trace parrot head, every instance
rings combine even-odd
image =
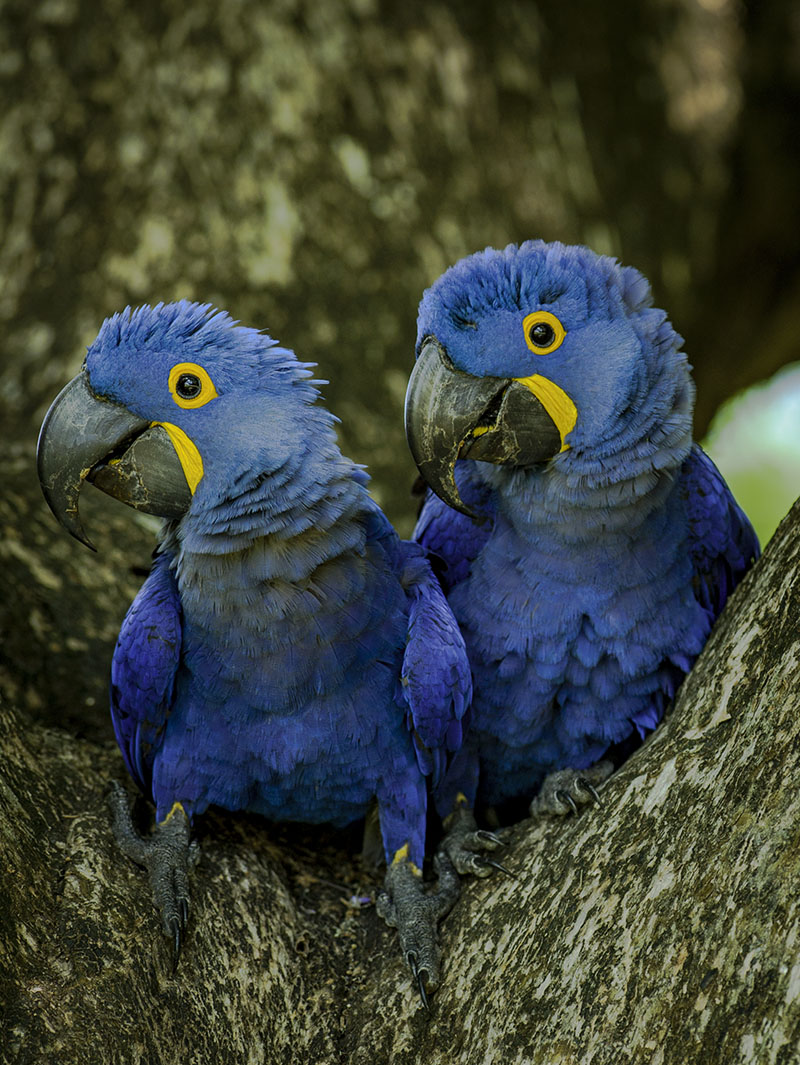
[[[647,424],[668,416],[680,391],[684,408],[692,403],[688,364],[679,350],[681,342],[662,311],[652,308],[649,284],[639,272],[581,246],[530,241],[500,250],[489,248],[457,262],[424,293],[418,315],[417,361],[410,379],[406,399],[406,434],[412,454],[425,481],[450,506],[474,517],[459,495],[454,475],[456,459],[465,458],[519,468],[541,467],[571,453],[590,453],[597,459],[620,451],[647,431]]]
[[[198,496],[211,505],[229,498],[235,488],[265,472],[277,470],[306,447],[303,411],[318,398],[307,366],[261,331],[239,326],[225,312],[212,310],[211,306],[183,301],[121,312],[106,320],[88,351],[82,370],[57,396],[42,423],[37,450],[39,476],[46,500],[58,520],[80,541],[93,548],[83,529],[78,510],[79,494],[85,481],[137,509],[169,519],[181,519]]]

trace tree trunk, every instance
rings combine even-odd
[[[467,1065],[483,1062],[594,1065],[631,1062],[664,1065],[799,1062],[800,1027],[800,796],[796,784],[800,754],[800,535],[800,503],[782,525],[760,562],[737,590],[665,723],[602,789],[603,806],[574,818],[515,825],[506,861],[516,875],[469,883],[442,929],[444,976],[428,1013],[421,1008],[391,932],[357,899],[376,890],[380,877],[351,856],[358,842],[344,833],[271,824],[253,817],[210,814],[200,826],[201,857],[193,877],[191,927],[177,973],[173,976],[145,874],[121,855],[111,835],[103,794],[110,778],[125,776],[113,742],[83,739],[36,725],[4,705],[2,776],[2,935],[5,1062],[26,1063],[313,1063]]]

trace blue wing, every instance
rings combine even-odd
[[[411,541],[401,541],[381,511],[376,506],[371,514],[368,536],[373,543],[380,543],[392,568],[399,578],[406,594],[408,605],[407,638],[399,681],[398,704],[406,708],[406,721],[414,743],[417,761],[422,772],[437,782],[445,766],[448,752],[455,752],[460,746],[472,693],[471,675],[463,638],[440,585],[422,548]]]
[[[175,678],[181,651],[182,623],[178,590],[170,568],[170,555],[162,554],[156,558],[150,573],[131,606],[124,620],[113,656],[111,674],[111,713],[117,740],[128,770],[144,794],[150,798],[152,766],[172,704]]]
[[[471,675],[463,638],[432,569],[418,546],[404,543],[407,550],[406,564],[401,578],[409,601],[408,634],[401,675],[402,694],[408,709],[407,722],[413,737],[418,764],[423,773],[432,776],[433,786],[437,784],[446,765],[447,753],[457,751],[461,745],[466,713],[472,697]]]
[[[712,622],[720,614],[728,597],[752,563],[760,554],[758,538],[748,519],[736,502],[724,479],[710,458],[695,444],[681,471],[680,483],[689,523],[689,546],[694,568],[693,588],[696,599],[707,612]]]
[[[472,477],[473,463],[461,461],[456,464],[456,480],[462,498],[483,520],[475,520],[451,508],[434,494],[427,490],[412,538],[424,547],[430,558],[444,590],[448,592],[468,576],[471,564],[485,545],[492,530],[494,507],[490,489]]]

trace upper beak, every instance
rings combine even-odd
[[[192,494],[180,461],[167,432],[136,415],[123,406],[97,396],[91,391],[85,371],[75,377],[58,395],[45,416],[39,436],[37,455],[39,479],[47,502],[56,517],[74,537],[95,550],[83,528],[78,509],[80,491],[86,478],[108,494],[139,510],[175,520],[183,515],[191,502]]]
[[[411,452],[424,480],[445,503],[470,516],[477,517],[462,500],[455,479],[455,465],[458,457],[524,467],[543,462],[558,454],[563,446],[562,433],[543,403],[523,380],[493,377],[474,377],[455,368],[440,343],[432,337],[425,341],[409,381],[405,410],[406,434]]]

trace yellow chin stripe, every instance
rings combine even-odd
[[[202,458],[196,446],[182,429],[173,424],[164,422],[152,422],[153,427],[158,425],[165,429],[176,452],[192,494],[194,494],[197,486],[203,476],[204,470]]]
[[[561,451],[567,450],[570,446],[565,440],[566,436],[574,429],[577,419],[577,408],[571,399],[561,388],[545,377],[538,375],[514,379],[529,389],[542,404],[558,429],[561,437],[562,443]]]

